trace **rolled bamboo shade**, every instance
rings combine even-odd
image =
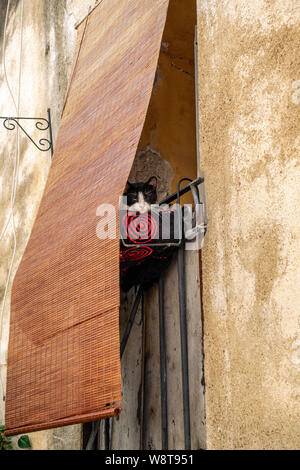
[[[100,240],[96,235],[97,218],[96,209],[103,202],[117,207],[133,162],[151,94],[168,4],[168,0],[103,0],[78,27],[78,37],[71,80],[48,181],[31,236],[13,284],[8,362],[6,405],[6,435],[12,435],[114,416],[121,411],[121,387],[119,333],[119,238]]]

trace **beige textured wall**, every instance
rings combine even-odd
[[[56,137],[68,81],[75,43],[76,33],[74,24],[85,15],[89,5],[94,6],[95,2],[91,0],[24,0],[23,43],[20,103],[20,116],[46,116],[47,108],[51,108],[52,114],[54,138]],[[8,335],[11,284],[27,242],[43,191],[51,161],[49,155],[38,151],[20,134],[20,162],[17,189],[14,207],[14,217],[16,232],[16,252],[14,257],[14,242],[12,221],[0,243],[0,316],[3,310],[0,358],[0,371],[2,382],[5,387],[6,371],[6,355]],[[14,167],[16,160],[16,133],[6,132],[1,123],[0,128],[0,235],[9,216]],[[15,100],[18,92],[19,57],[22,1],[11,0],[8,26],[6,34],[6,58],[8,78]],[[81,440],[80,426],[73,426],[52,431],[32,434],[33,448],[63,449],[80,448]],[[0,115],[17,115],[4,78],[3,61],[3,39],[5,16],[7,4],[6,0],[0,4],[0,61],[2,66],[0,73]],[[4,308],[3,303],[5,286],[11,264],[12,270]],[[0,399],[0,422],[4,423],[4,402]]]
[[[293,0],[199,0],[198,5],[200,150],[201,154],[201,169],[205,172],[209,222],[209,230],[203,255],[203,288],[207,429],[208,449],[291,449],[300,447],[300,385],[299,381],[300,351],[299,311],[300,304],[299,272],[300,236],[299,230],[300,210],[299,169],[300,117],[300,62],[300,3]]]

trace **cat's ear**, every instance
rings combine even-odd
[[[155,188],[156,190],[157,186],[157,178],[154,176],[153,176],[147,181],[146,185],[147,184]]]
[[[131,184],[128,180],[127,182],[124,193],[128,193],[128,192],[132,186],[132,182]]]

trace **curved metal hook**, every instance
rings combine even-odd
[[[39,140],[39,145],[43,147],[46,145],[48,146],[45,148],[38,147],[40,150],[45,151],[49,151],[51,148],[51,142],[47,139],[43,138]]]
[[[11,121],[15,121],[16,123],[15,119],[11,118],[1,118],[4,119],[3,124],[4,127],[8,130],[14,130],[16,128],[15,124],[11,123]]]
[[[35,125],[37,129],[41,130],[42,131],[47,131],[45,130],[49,129],[50,124],[48,120],[43,118],[39,118]],[[44,127],[45,126],[47,127]]]
[[[16,129],[16,124],[23,132],[35,146],[39,150],[45,152],[51,150],[51,154],[53,151],[52,142],[51,121],[50,114],[50,110],[48,110],[49,119],[41,118],[14,117],[0,117],[0,119],[3,119],[3,125],[7,130],[11,131]],[[35,128],[41,131],[47,131],[49,128],[50,134],[50,139],[44,138],[39,139],[38,143],[34,141],[28,133],[20,123],[19,120],[28,120],[35,121]]]

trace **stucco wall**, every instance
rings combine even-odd
[[[89,4],[93,6],[95,2],[84,0],[24,0],[23,39],[23,47],[21,64],[20,116],[46,117],[48,107],[51,107],[54,140],[56,137],[68,82],[76,35],[74,24],[86,14]],[[6,372],[6,355],[8,335],[11,284],[27,242],[44,188],[51,162],[50,155],[37,151],[33,145],[20,134],[20,162],[17,180],[17,189],[14,207],[14,217],[16,232],[16,251],[14,256],[14,242],[12,221],[0,243],[0,288],[1,310],[3,307],[3,320],[0,362],[2,383],[5,384]],[[0,235],[9,216],[14,167],[17,156],[16,133],[6,132],[1,123],[0,130],[1,145],[0,150]],[[22,1],[11,0],[6,35],[6,59],[8,80],[16,101],[18,93],[20,39]],[[73,426],[53,431],[32,434],[33,448],[63,448],[72,449],[80,448],[81,440],[80,426]],[[2,1],[0,7],[0,61],[2,66],[0,73],[0,116],[16,115],[16,111],[6,83],[4,79],[3,58],[3,36],[7,1]],[[6,282],[11,264],[12,268],[4,309],[3,302]],[[0,400],[0,422],[4,423],[4,402]],[[36,138],[44,137],[33,134]]]
[[[300,8],[294,0],[200,0],[198,4],[199,83],[199,101],[201,168],[205,172],[209,223],[208,237],[202,254],[207,428],[208,448],[213,449],[283,449],[300,448],[300,403],[299,399],[300,335],[299,327],[300,281],[299,261],[300,245],[299,223],[300,217],[299,165],[300,121],[300,81],[299,47],[300,41]]]

